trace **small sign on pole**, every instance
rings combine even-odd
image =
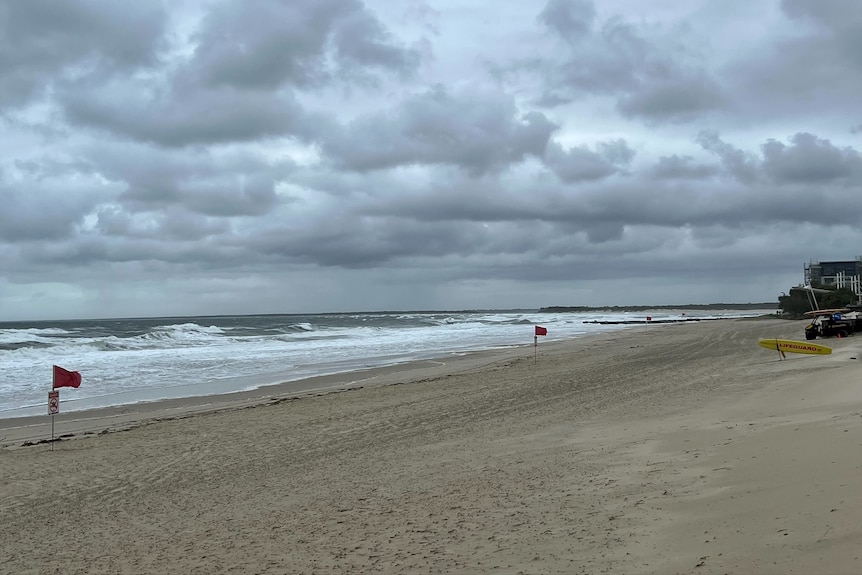
[[[534,335],[534,365],[537,361],[537,346],[538,336]]]
[[[59,411],[59,391],[54,390],[49,392],[48,397],[48,411],[51,416],[51,450],[54,451],[54,424],[55,422],[54,417]]]

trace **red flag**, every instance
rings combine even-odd
[[[547,328],[540,326],[535,326],[535,335],[538,336],[546,336],[547,334]]]
[[[69,371],[59,366],[55,365],[53,367],[53,388],[55,389],[61,387],[69,387],[78,388],[80,385],[82,380],[80,372],[74,371]]]

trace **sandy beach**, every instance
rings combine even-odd
[[[643,327],[564,342],[519,348],[342,375],[229,396],[181,400],[57,416],[55,433],[65,439],[50,445],[50,417],[0,421],[0,574],[273,573],[486,573],[490,574],[657,573],[753,573],[854,574],[862,571],[862,336],[828,340],[834,354],[821,356],[788,354],[786,360],[756,344],[760,337],[801,339],[804,322],[753,318]]]

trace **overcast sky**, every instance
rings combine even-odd
[[[181,315],[437,309],[535,308],[553,305],[614,305],[770,301],[802,280],[805,262],[854,259],[862,253],[862,7],[858,0],[566,0],[501,2],[497,0],[209,0],[146,2],[27,0],[0,4],[0,320]]]

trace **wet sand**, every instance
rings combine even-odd
[[[804,321],[726,320],[640,328],[559,343],[517,349],[349,374],[229,396],[183,400],[57,416],[56,434],[69,436],[53,445],[39,442],[51,434],[49,417],[0,421],[0,573],[862,573],[862,377],[860,336],[828,341],[835,351],[830,356],[778,355],[756,345],[760,337],[800,338]]]

